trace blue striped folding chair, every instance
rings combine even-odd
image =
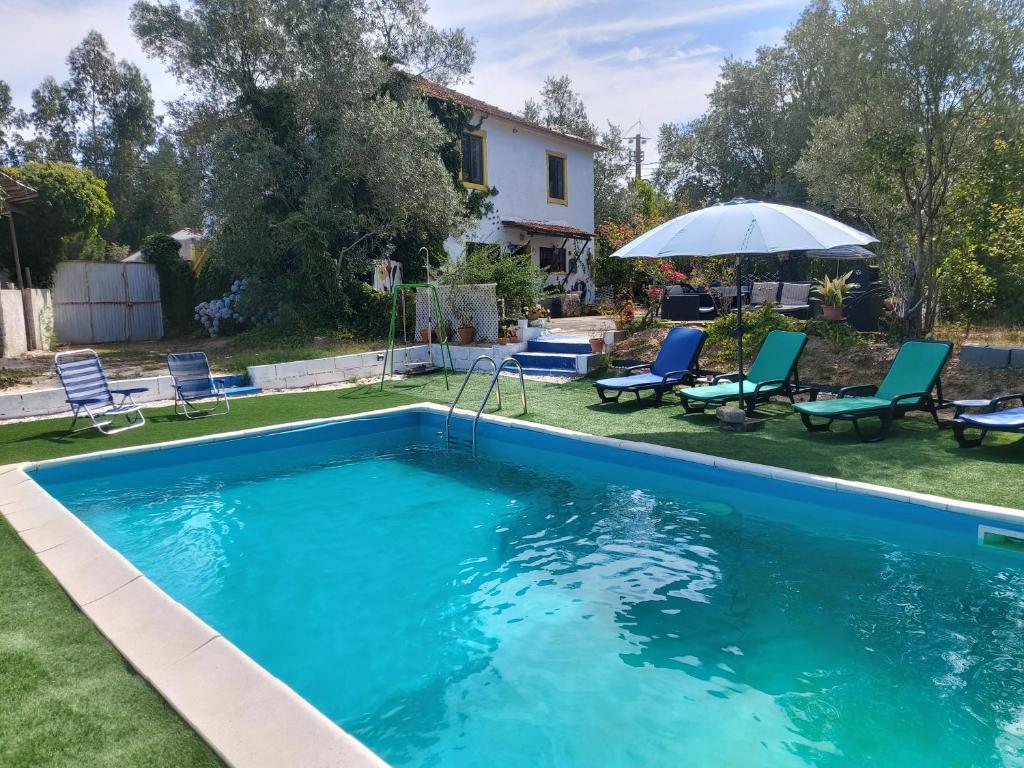
[[[214,380],[206,354],[202,352],[168,353],[167,361],[175,392],[175,413],[190,419],[216,415],[224,415],[230,412],[230,405],[224,384]],[[204,411],[193,405],[196,401],[215,398],[212,408]],[[218,404],[222,405],[222,409],[218,411]]]
[[[90,349],[57,353],[54,360],[58,376],[65,391],[66,399],[74,415],[69,431],[74,432],[95,428],[104,434],[113,434],[144,425],[145,419],[140,405],[135,402],[134,395],[147,391],[146,387],[111,389],[97,353]],[[87,426],[75,429],[78,419],[87,416],[91,423]],[[125,426],[110,428],[115,418],[124,416]]]

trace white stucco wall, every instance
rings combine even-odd
[[[579,143],[531,130],[524,126],[489,116],[480,127],[486,134],[486,183],[499,191],[491,200],[494,210],[458,237],[450,238],[444,245],[451,258],[460,258],[467,242],[486,242],[520,246],[530,241],[535,263],[539,263],[539,247],[562,247],[564,238],[527,234],[518,228],[502,226],[502,220],[516,219],[570,226],[590,233],[594,231],[594,207],[593,150]],[[548,202],[547,171],[547,151],[559,152],[567,157],[567,205]],[[568,290],[579,290],[583,282],[592,290],[588,265],[580,264],[578,269],[567,274],[553,274],[547,282],[560,284]],[[570,240],[564,244],[570,262],[580,243]],[[583,257],[588,263],[593,243],[587,243]],[[474,121],[480,121],[482,115],[474,114]]]

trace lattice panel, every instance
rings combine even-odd
[[[498,310],[495,284],[459,285],[456,290],[448,286],[437,286],[438,296],[451,341],[456,342],[460,313],[470,318],[476,331],[475,340],[496,342],[498,338],[500,317]],[[416,334],[418,339],[421,329],[426,329],[429,325],[431,313],[431,297],[429,289],[419,288],[416,293]],[[455,311],[456,306],[460,312]]]

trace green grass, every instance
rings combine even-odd
[[[0,525],[0,764],[8,766],[75,766],[79,768],[218,766],[220,762],[199,738],[126,663],[60,589],[50,574],[21,542],[8,524]]]
[[[7,525],[0,525],[0,732],[3,756],[11,765],[144,766],[213,764],[215,759],[142,680],[132,673],[112,648],[70,602]],[[1024,498],[1024,443],[1009,436],[993,436],[991,445],[968,451],[957,448],[948,430],[937,431],[929,420],[906,418],[883,444],[859,444],[845,424],[829,434],[808,435],[786,404],[771,404],[761,409],[769,422],[762,432],[739,435],[718,431],[713,416],[686,416],[674,401],[658,407],[641,407],[632,402],[599,406],[590,381],[559,385],[528,382],[529,413],[526,419],[596,434],[660,444],[722,456],[973,501],[1020,507]],[[190,422],[173,416],[170,409],[148,409],[146,427],[107,438],[96,433],[66,434],[67,418],[0,426],[0,463],[43,459],[320,417],[333,416],[424,401],[448,403],[460,379],[452,378],[452,390],[446,390],[441,376],[431,375],[388,384],[382,394],[375,386],[234,400],[231,415]],[[504,379],[505,415],[518,416],[519,404],[514,379]],[[462,404],[474,408],[481,398],[487,377],[477,375],[467,389]]]

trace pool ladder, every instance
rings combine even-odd
[[[467,372],[459,389],[451,404],[445,420],[444,435],[446,446],[450,451],[453,445],[453,438],[451,434],[451,421],[454,410],[472,375],[480,363],[489,363],[493,371],[492,377],[486,392],[474,417],[472,424],[470,448],[473,456],[477,456],[477,426],[484,409],[493,391],[497,390],[497,397],[498,409],[502,409],[502,404],[500,384],[500,376],[507,366],[513,366],[518,372],[522,398],[522,413],[527,413],[527,399],[523,372],[521,364],[513,358],[506,358],[499,366],[491,356],[481,355],[473,363]]]

